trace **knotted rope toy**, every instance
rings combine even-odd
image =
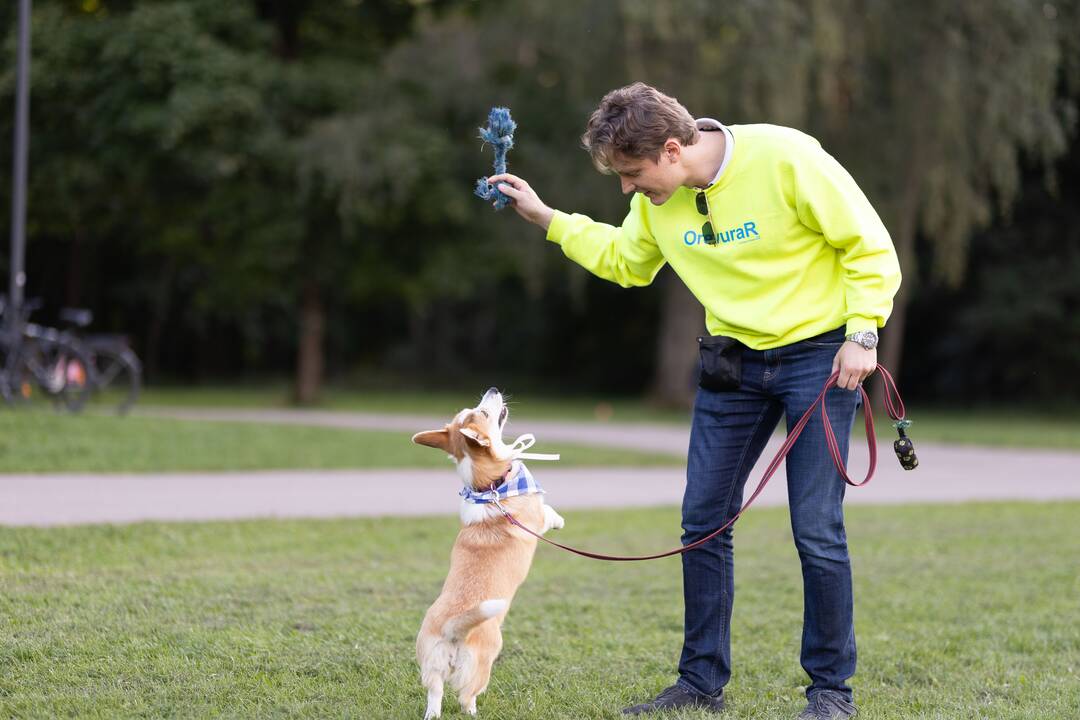
[[[507,172],[507,153],[513,146],[513,134],[516,128],[516,124],[512,119],[508,108],[495,107],[489,113],[488,124],[487,128],[480,128],[480,137],[484,142],[492,145],[495,151],[494,166],[494,175]],[[476,181],[475,194],[482,199],[491,201],[496,210],[500,210],[513,201],[489,182],[484,176]]]

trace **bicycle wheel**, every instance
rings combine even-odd
[[[24,349],[20,349],[15,357],[5,364],[5,369],[2,390],[4,400],[9,404],[15,406],[21,406],[48,396],[39,386],[30,368],[24,361],[26,353]]]
[[[62,339],[36,339],[29,339],[23,344],[11,382],[13,394],[22,402],[33,402],[39,400],[51,400],[54,405],[72,412],[78,412],[86,402],[92,390],[92,367],[89,357],[79,344]]]
[[[119,414],[124,414],[133,406],[137,399],[141,388],[141,363],[133,351],[125,344],[116,342],[87,340],[86,344],[93,371],[93,392],[89,400],[91,407],[97,408],[114,407]]]
[[[0,343],[0,395],[8,405],[19,405],[23,399],[21,392],[21,364],[19,360],[19,345],[11,342],[6,333],[3,333],[4,337]]]

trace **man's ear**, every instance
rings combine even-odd
[[[668,138],[661,150],[661,157],[671,162],[677,161],[680,158],[683,147],[680,141],[675,138]]]
[[[486,447],[490,446],[490,442],[487,438],[482,436],[474,429],[470,427],[459,428],[461,434],[482,446]]]
[[[449,432],[447,429],[420,432],[411,437],[414,443],[431,447],[450,453],[449,438]]]

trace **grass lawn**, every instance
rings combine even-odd
[[[1080,449],[1080,414],[1073,411],[1041,411],[1019,408],[947,408],[922,406],[914,403],[908,405],[909,418],[915,421],[910,433],[917,440],[974,445],[1068,449]],[[536,392],[517,396],[518,416],[539,419],[591,420],[601,422],[644,422],[689,424],[689,411],[653,408],[644,401],[632,398],[561,397]],[[447,414],[447,408],[469,407],[479,398],[474,394],[449,392],[328,390],[320,409],[398,414],[422,414],[441,417]],[[140,403],[145,406],[288,408],[288,392],[284,387],[264,386],[252,388],[157,388],[146,391]],[[895,434],[882,408],[875,407],[879,438],[894,440]],[[856,433],[863,437],[861,416],[856,422]]]
[[[689,417],[688,411],[654,408],[636,398],[614,397],[554,396],[550,393],[534,392],[510,393],[508,402],[519,415],[539,419],[591,420],[625,422],[687,422]],[[430,415],[441,417],[464,407],[473,407],[480,398],[481,392],[432,391],[410,389],[390,390],[362,390],[327,388],[318,409],[381,413]],[[218,387],[208,386],[147,388],[139,400],[141,406],[282,408],[291,406],[288,387],[270,385],[251,387]]]
[[[0,472],[136,472],[354,468],[449,467],[445,454],[411,443],[409,433],[226,422],[203,422],[143,417],[81,416],[60,415],[51,411],[19,411],[0,411]],[[683,457],[559,444],[560,466],[638,466],[679,465],[685,461]],[[538,443],[537,453],[546,449]]]
[[[914,438],[935,442],[968,445],[986,445],[1000,447],[1041,448],[1067,450],[1080,450],[1080,415],[1061,414],[1040,414],[1033,411],[996,409],[967,410],[932,408],[923,409],[908,405],[908,413],[914,424],[909,431]],[[883,411],[875,416],[877,435],[895,440],[895,432]],[[860,426],[860,437],[865,435]],[[861,425],[861,417],[855,423]]]
[[[413,641],[423,613],[441,587],[456,519],[371,519],[0,529],[0,717],[349,717],[380,720],[423,717],[424,699],[413,660]],[[863,717],[881,719],[1074,719],[1080,706],[1080,574],[1080,503],[849,507],[848,524],[855,573],[860,669],[853,682]],[[673,680],[682,636],[681,568],[677,559],[631,564],[600,563],[542,547],[504,627],[505,646],[488,692],[479,698],[480,718],[618,718],[620,707],[650,696]],[[738,524],[737,596],[733,635],[735,674],[728,690],[730,718],[792,718],[801,706],[802,673],[798,665],[801,612],[800,576],[784,509],[754,510]],[[677,510],[565,512],[564,542],[618,554],[654,551],[678,543]],[[462,717],[451,694],[447,694],[444,718]]]

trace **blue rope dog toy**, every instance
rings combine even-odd
[[[507,167],[506,155],[513,146],[513,134],[516,128],[516,124],[512,119],[508,108],[496,107],[491,109],[488,120],[488,126],[480,129],[480,137],[484,142],[492,145],[495,151],[494,166],[494,174],[506,173]],[[489,182],[484,176],[476,181],[475,194],[482,199],[491,201],[496,210],[501,210],[513,201]]]

